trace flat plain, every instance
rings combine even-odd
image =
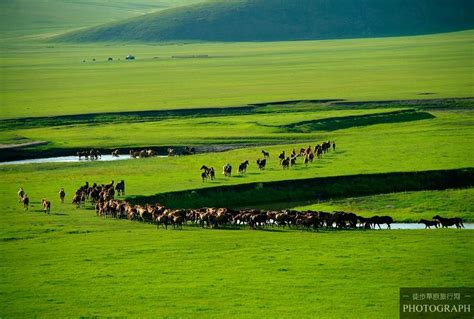
[[[165,195],[181,197],[181,205],[192,205],[196,192],[209,190],[209,202],[226,200],[236,207],[336,211],[352,211],[362,216],[389,215],[399,222],[414,222],[438,214],[474,222],[472,179],[466,180],[464,188],[451,188],[449,178],[433,186],[416,181],[417,172],[471,172],[474,165],[472,30],[423,36],[345,40],[244,43],[119,43],[69,44],[52,42],[47,35],[103,22],[109,9],[111,19],[120,19],[178,4],[170,1],[96,2],[85,6],[76,1],[60,1],[58,12],[80,7],[75,16],[54,16],[41,27],[34,15],[23,14],[23,27],[9,31],[3,24],[0,54],[1,80],[0,144],[6,145],[44,140],[48,144],[20,149],[0,149],[1,159],[72,155],[79,150],[98,148],[105,154],[118,147],[126,157],[129,149],[151,148],[161,150],[194,146],[201,150],[197,155],[135,159],[114,162],[98,161],[12,165],[0,165],[0,198],[3,208],[0,220],[0,318],[63,317],[256,317],[397,318],[399,287],[434,286],[474,286],[472,229],[307,231],[277,227],[254,231],[245,226],[208,229],[189,224],[181,231],[157,229],[155,225],[97,217],[91,203],[79,209],[70,203],[75,190],[87,181],[103,184],[125,179],[128,191],[118,199],[147,203]],[[367,197],[354,194],[308,198],[307,180],[318,181],[333,177],[348,182],[352,176],[369,176]],[[306,166],[300,157],[295,167],[283,171],[277,159],[278,154],[329,140],[336,142],[337,148]],[[270,187],[274,183],[289,183],[295,201],[280,200]],[[227,162],[235,168],[245,160],[251,161],[247,173],[224,177],[220,171]],[[396,174],[397,192],[388,192],[377,178],[385,174]],[[217,168],[217,180],[202,182],[199,169],[203,164]],[[25,213],[15,193],[23,186],[31,199],[30,209]],[[262,157],[261,149],[271,152],[265,171],[258,170],[254,161]],[[45,197],[53,202],[51,215],[43,214],[40,201]],[[241,193],[259,188],[259,204]],[[51,10],[48,2],[37,2],[37,11],[42,14]],[[60,187],[66,189],[66,203],[61,204],[57,195]],[[124,60],[129,53],[137,56],[135,61]]]

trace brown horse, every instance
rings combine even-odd
[[[25,194],[23,187],[20,187],[20,188],[17,194],[18,194],[19,203],[20,202],[22,202],[22,200]]]
[[[115,187],[115,189],[117,192],[118,196],[123,195],[125,195],[125,184],[124,180],[121,180],[121,182],[117,183]]]
[[[442,227],[447,228],[447,227],[455,225],[457,229],[458,228],[464,228],[464,226],[461,218],[444,218],[438,215],[437,215],[432,218],[436,220],[437,220],[441,223]]]
[[[64,188],[61,187],[60,192],[59,190],[59,195],[61,203],[64,203],[64,199],[66,194],[65,193]]]
[[[162,225],[163,228],[167,229],[167,227],[169,223],[169,219],[168,215],[164,214],[157,216],[157,219],[156,217],[155,221],[157,225],[157,229],[159,229],[159,225]]]
[[[49,214],[50,212],[51,206],[51,202],[49,200],[43,199],[42,200],[42,204],[44,212],[45,213]]]
[[[27,211],[29,207],[29,199],[27,194],[24,194],[21,200],[23,204],[25,212],[26,211]]]
[[[215,173],[214,168],[210,167],[205,166],[207,165],[202,165],[200,169],[202,171],[201,176],[202,182],[205,182],[208,178],[212,180],[216,179],[215,178]]]

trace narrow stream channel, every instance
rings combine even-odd
[[[36,163],[63,163],[80,162],[113,161],[133,159],[128,155],[122,155],[118,157],[114,157],[111,155],[102,155],[100,159],[94,160],[83,159],[79,160],[78,156],[65,156],[55,157],[43,158],[29,159],[13,161],[0,162],[0,165],[27,164]],[[167,157],[165,156],[156,156],[159,157]]]

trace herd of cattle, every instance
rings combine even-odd
[[[298,151],[294,148],[289,155],[284,151],[281,152],[278,157],[280,165],[283,169],[288,169],[296,165],[298,158],[302,158],[303,162],[306,166],[316,158],[320,159],[323,155],[331,150],[331,147],[335,152],[336,144],[334,141],[326,141],[316,145],[313,149],[310,145],[306,148],[302,148]],[[201,178],[204,183],[207,180],[215,180],[215,168],[202,165],[200,169],[201,171]],[[255,161],[259,170],[264,170],[270,157],[270,153],[262,149],[263,158],[259,158]],[[247,159],[238,166],[238,174],[244,174],[250,164]],[[228,163],[223,166],[223,175],[228,177],[232,176],[232,167],[230,163]]]
[[[126,201],[115,199],[115,194],[125,195],[125,183],[122,179],[122,182],[99,185],[95,183],[91,185],[87,182],[75,191],[72,202],[78,208],[85,205],[88,199],[95,207],[97,216],[109,217],[156,224],[157,228],[161,226],[166,229],[171,226],[175,229],[182,229],[183,224],[190,223],[209,228],[217,228],[234,225],[246,225],[253,229],[264,228],[268,226],[274,226],[296,228],[310,230],[317,230],[321,228],[332,229],[372,229],[385,224],[389,230],[394,220],[389,216],[381,216],[363,217],[350,212],[336,211],[332,213],[319,211],[302,211],[290,210],[268,211],[254,209],[242,210],[235,210],[227,208],[175,209],[170,209],[160,204],[133,205]],[[461,218],[444,218],[437,215],[431,220],[420,220],[419,224],[424,224],[426,228],[442,226],[443,227],[455,226],[462,229],[464,226]],[[19,200],[23,203],[25,210],[28,210],[29,200],[22,187],[18,193]],[[49,200],[43,199],[42,204],[44,212],[50,214],[51,204]],[[59,192],[60,201],[64,204],[65,192],[62,187]]]

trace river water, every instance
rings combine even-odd
[[[0,165],[25,164],[36,163],[62,163],[81,162],[85,162],[108,161],[114,161],[131,159],[130,155],[122,155],[118,157],[114,157],[111,155],[102,155],[100,159],[94,160],[83,159],[79,160],[78,156],[64,156],[56,157],[42,158],[30,159],[14,161],[0,162]],[[160,157],[166,157],[164,156],[157,156]]]
[[[410,223],[395,223],[391,224],[391,230],[400,229],[424,229],[425,225],[424,224]],[[464,223],[465,230],[466,229],[474,229],[474,223]],[[387,225],[381,225],[382,230],[387,229]],[[448,228],[457,228],[454,226],[450,227]],[[432,227],[430,228],[434,229],[436,228]],[[374,229],[378,229],[378,227]]]

